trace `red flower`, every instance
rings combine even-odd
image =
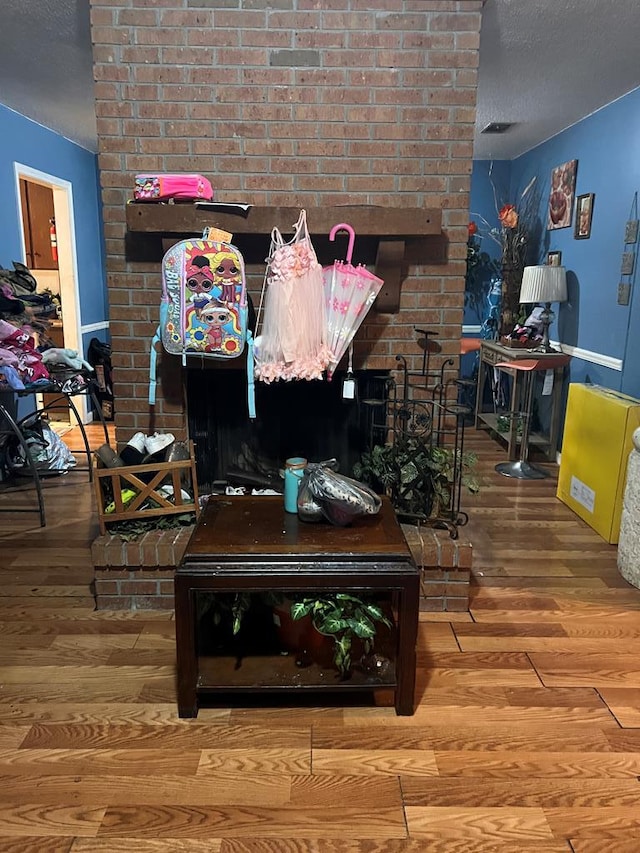
[[[505,204],[498,213],[498,217],[502,225],[507,228],[513,228],[517,227],[518,221],[518,215],[514,205],[510,204]]]
[[[468,233],[469,237],[471,237],[477,233],[478,229],[477,225],[474,221],[470,221],[468,225]]]

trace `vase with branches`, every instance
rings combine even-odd
[[[495,185],[492,183],[499,226],[492,226],[481,214],[470,214],[480,222],[476,232],[496,242],[501,248],[500,271],[502,279],[502,292],[499,329],[500,337],[509,335],[520,319],[519,293],[527,257],[532,247],[532,236],[535,215],[539,201],[536,190],[536,177],[534,176],[519,195],[516,203],[500,203]]]
[[[465,308],[469,308],[476,316],[478,323],[483,324],[489,319],[487,315],[491,308],[489,301],[489,295],[493,285],[500,277],[501,269],[500,261],[482,249],[482,238],[478,233],[477,223],[471,221],[468,226],[469,232],[467,247],[467,253],[465,279]]]

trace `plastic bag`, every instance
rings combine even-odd
[[[302,478],[298,487],[297,506],[298,517],[305,522],[315,522],[322,521],[324,517],[320,504],[316,501],[309,484],[309,475],[307,472]]]
[[[309,465],[301,481],[298,493],[298,514],[301,520],[312,522],[324,518],[337,526],[346,526],[359,516],[378,514],[382,503],[380,496],[363,483],[337,473],[335,460],[331,460],[326,463],[313,464]]]
[[[67,471],[76,465],[77,461],[61,438],[56,434],[46,422],[36,416],[33,420],[27,421],[22,426],[22,433],[30,456],[35,466],[38,471]],[[6,462],[9,470],[15,473],[28,469],[28,464],[23,447],[15,436],[11,436],[7,450]]]

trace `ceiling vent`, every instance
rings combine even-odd
[[[491,122],[482,129],[481,134],[502,134],[508,131],[512,127],[514,126],[514,123],[506,122]]]

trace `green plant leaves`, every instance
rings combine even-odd
[[[294,602],[291,607],[291,616],[295,620],[311,615],[313,624],[318,632],[334,637],[334,662],[342,678],[348,678],[351,666],[351,646],[354,637],[364,640],[367,652],[372,649],[377,630],[376,622],[391,627],[391,622],[384,614],[382,608],[376,604],[351,593],[339,592],[324,592],[315,598],[307,597]]]
[[[472,493],[477,493],[480,485],[470,472],[476,462],[475,454],[457,451],[435,445],[416,436],[403,436],[397,438],[393,444],[375,446],[368,452],[364,453],[353,469],[355,476],[376,488],[381,488],[389,494],[396,510],[400,513],[423,519],[437,516],[450,510],[452,499],[452,488],[456,471],[460,473],[462,484]]]
[[[293,620],[299,620],[310,614],[313,609],[314,603],[314,599],[303,599],[303,600],[292,603],[290,610],[291,616]]]

